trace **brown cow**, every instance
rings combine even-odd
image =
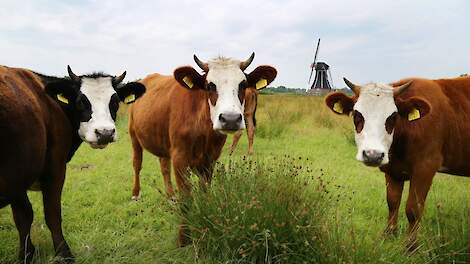
[[[406,206],[406,214],[409,222],[410,250],[414,249],[416,245],[416,234],[423,211],[425,200],[436,172],[442,172],[454,175],[470,176],[470,164],[467,159],[470,155],[470,77],[460,77],[462,78],[433,80],[419,79],[412,79],[404,80],[388,85],[371,83],[361,87],[353,84],[345,79],[346,84],[355,92],[355,97],[349,97],[341,93],[330,94],[326,99],[326,103],[335,113],[347,115],[352,114],[356,130],[355,137],[358,150],[356,158],[369,166],[378,166],[385,174],[387,190],[387,200],[389,209],[388,224],[385,233],[395,233],[397,229],[397,220],[404,182],[410,179],[410,185],[408,199]]]
[[[139,174],[141,169],[143,148],[159,157],[167,194],[172,197],[173,191],[170,179],[172,163],[178,188],[183,195],[188,196],[191,188],[188,179],[188,169],[198,173],[202,184],[210,184],[214,162],[218,159],[226,139],[226,133],[233,133],[245,128],[245,121],[243,117],[245,88],[252,86],[265,86],[273,81],[276,75],[276,70],[269,66],[260,66],[250,73],[245,75],[244,71],[254,59],[254,54],[246,61],[241,62],[237,60],[220,57],[205,63],[194,56],[195,62],[205,71],[201,76],[195,69],[189,66],[177,68],[174,72],[174,76],[165,76],[158,74],[149,75],[141,81],[148,89],[147,93],[135,104],[130,108],[129,129],[133,147],[134,185],[132,193],[134,200],[140,196],[140,183]],[[179,245],[186,245],[189,241],[187,230],[181,225],[179,231]]]
[[[51,232],[56,254],[69,262],[73,262],[73,256],[63,235],[61,224],[61,194],[66,172],[66,162],[69,161],[83,140],[95,148],[103,148],[116,138],[114,122],[120,99],[131,103],[145,91],[145,87],[138,83],[130,83],[120,88],[118,86],[124,78],[125,74],[118,77],[102,74],[77,76],[69,69],[70,78],[58,78],[42,75],[29,70],[0,66],[0,158],[0,208],[10,204],[12,209],[14,220],[19,233],[20,243],[19,259],[23,262],[29,263],[32,259],[35,249],[31,241],[30,232],[33,216],[33,211],[27,195],[27,189],[42,190],[45,220]]]
[[[246,127],[248,139],[248,154],[251,155],[254,153],[253,148],[254,134],[255,136],[256,120],[257,100],[258,95],[255,87],[250,87],[245,90],[245,106],[244,115],[246,122]],[[239,131],[234,134],[232,143],[229,150],[231,155],[233,153],[242,135],[243,131]]]

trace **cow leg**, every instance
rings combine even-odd
[[[188,178],[189,174],[190,163],[189,165],[190,158],[187,158],[182,155],[178,153],[173,155],[172,156],[173,167],[175,173],[176,183],[181,196],[180,198],[181,200],[180,207],[183,217],[183,219],[179,226],[178,235],[178,246],[181,247],[187,246],[191,243],[190,232],[184,217],[187,213],[189,209],[191,200],[190,199],[191,186]]]
[[[387,196],[387,200],[389,211],[388,221],[387,226],[384,233],[387,235],[390,234],[396,234],[397,230],[397,222],[399,209],[404,185],[404,181],[397,180],[389,175],[390,174],[385,174],[386,180]]]
[[[255,126],[253,121],[253,117],[254,116],[250,115],[246,117],[247,123],[247,127],[248,145],[248,155],[252,155],[254,153],[253,146],[255,131]]]
[[[409,224],[408,231],[408,247],[409,251],[414,251],[417,246],[417,234],[419,227],[419,223],[421,219],[424,209],[425,201],[429,190],[431,186],[434,175],[437,170],[431,170],[428,168],[420,171],[416,174],[412,175],[410,182],[409,194],[406,207],[406,213],[408,220]]]
[[[62,257],[66,263],[73,263],[74,257],[63,235],[62,229],[61,206],[61,199],[62,189],[64,181],[65,175],[65,161],[63,166],[57,174],[63,176],[57,177],[53,177],[53,181],[49,183],[42,185],[42,189],[44,209],[45,219],[46,223],[48,227],[51,232],[53,243],[55,249],[56,255]]]
[[[174,191],[171,180],[171,159],[167,158],[159,158],[160,164],[161,172],[163,176],[166,193],[168,197],[168,198],[173,199],[174,197]]]
[[[132,146],[133,150],[133,164],[134,172],[133,183],[132,196],[132,200],[136,201],[140,199],[141,195],[140,190],[140,172],[142,168],[143,152],[142,146],[140,144],[137,140],[136,138],[131,135]]]
[[[30,233],[31,227],[33,220],[33,212],[31,204],[25,192],[19,199],[15,199],[11,204],[13,215],[14,220],[19,234],[20,243],[19,252],[19,259],[21,263],[30,263],[33,257],[35,249],[30,238]]]
[[[230,156],[233,153],[242,135],[242,131],[240,131],[236,132],[233,136],[233,139],[232,143],[230,147]]]

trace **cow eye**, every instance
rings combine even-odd
[[[398,114],[399,113],[395,112],[387,118],[385,124],[386,131],[390,134],[392,133],[395,126],[397,120]]]
[[[119,102],[120,102],[119,98],[117,94],[113,94],[111,97],[109,105],[110,113],[113,120],[117,120],[116,119],[117,112],[119,108]]]
[[[364,126],[364,118],[361,113],[355,110],[354,109],[353,117],[354,123],[356,130],[357,133],[360,133],[362,130]]]
[[[213,83],[211,82],[207,84],[207,87],[208,91],[212,92],[216,92],[216,85]]]
[[[77,112],[79,119],[82,122],[86,122],[90,120],[91,118],[91,104],[87,97],[85,95],[81,94],[77,97],[77,98],[76,104]]]

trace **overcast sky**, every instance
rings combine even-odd
[[[176,67],[183,65],[195,65],[191,58],[195,52],[202,61],[220,55],[242,59],[247,58],[253,50],[257,54],[249,71],[259,64],[270,64],[276,67],[279,73],[274,85],[305,88],[317,38],[322,38],[319,59],[330,64],[335,87],[344,86],[341,77],[345,76],[357,83],[373,81],[388,82],[410,76],[418,76],[432,78],[451,77],[464,73],[470,73],[470,1],[466,0],[399,0],[323,1],[305,0],[247,1],[215,0],[195,1],[189,0],[167,1],[141,0],[132,1],[114,0],[0,0],[0,64],[28,68],[50,75],[66,75],[66,65],[70,64],[77,75],[98,70],[116,75],[127,69],[129,79],[141,78],[152,72],[171,74]]]

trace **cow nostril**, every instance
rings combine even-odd
[[[383,159],[384,157],[384,153],[381,153],[380,158]]]
[[[236,121],[237,122],[241,122],[242,120],[242,116],[240,113]]]
[[[224,122],[227,120],[223,117],[223,114],[220,114],[219,117],[219,121]]]
[[[96,130],[94,131],[97,136],[101,136],[102,134],[98,129],[94,129]]]

